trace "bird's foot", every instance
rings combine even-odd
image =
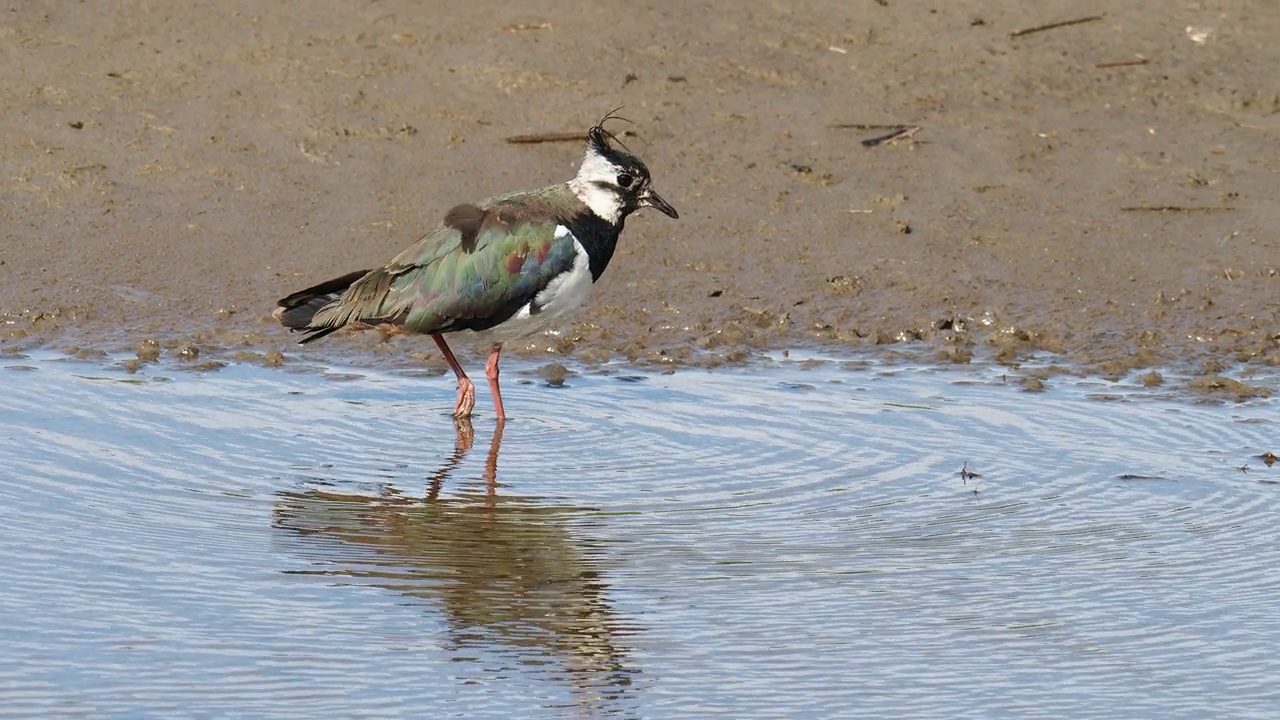
[[[453,413],[453,418],[468,418],[471,416],[475,402],[474,385],[468,380],[464,378],[459,380],[457,401]]]

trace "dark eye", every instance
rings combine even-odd
[[[616,181],[619,187],[624,188],[630,188],[634,182],[634,177],[626,173],[617,175]]]

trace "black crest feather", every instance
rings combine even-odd
[[[588,130],[588,140],[602,150],[613,150],[610,141],[618,146],[628,154],[633,154],[627,146],[614,134],[604,127],[606,122],[613,120],[634,124],[635,122],[616,114],[624,107],[620,106],[608,113]]]

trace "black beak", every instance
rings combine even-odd
[[[658,210],[668,216],[674,219],[678,219],[678,211],[651,189],[648,189],[640,199],[640,205],[643,207],[650,207]]]

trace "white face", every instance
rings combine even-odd
[[[579,199],[591,209],[595,215],[613,224],[619,221],[623,205],[619,190],[615,185],[618,175],[625,170],[610,162],[589,146],[577,176],[568,183]]]

